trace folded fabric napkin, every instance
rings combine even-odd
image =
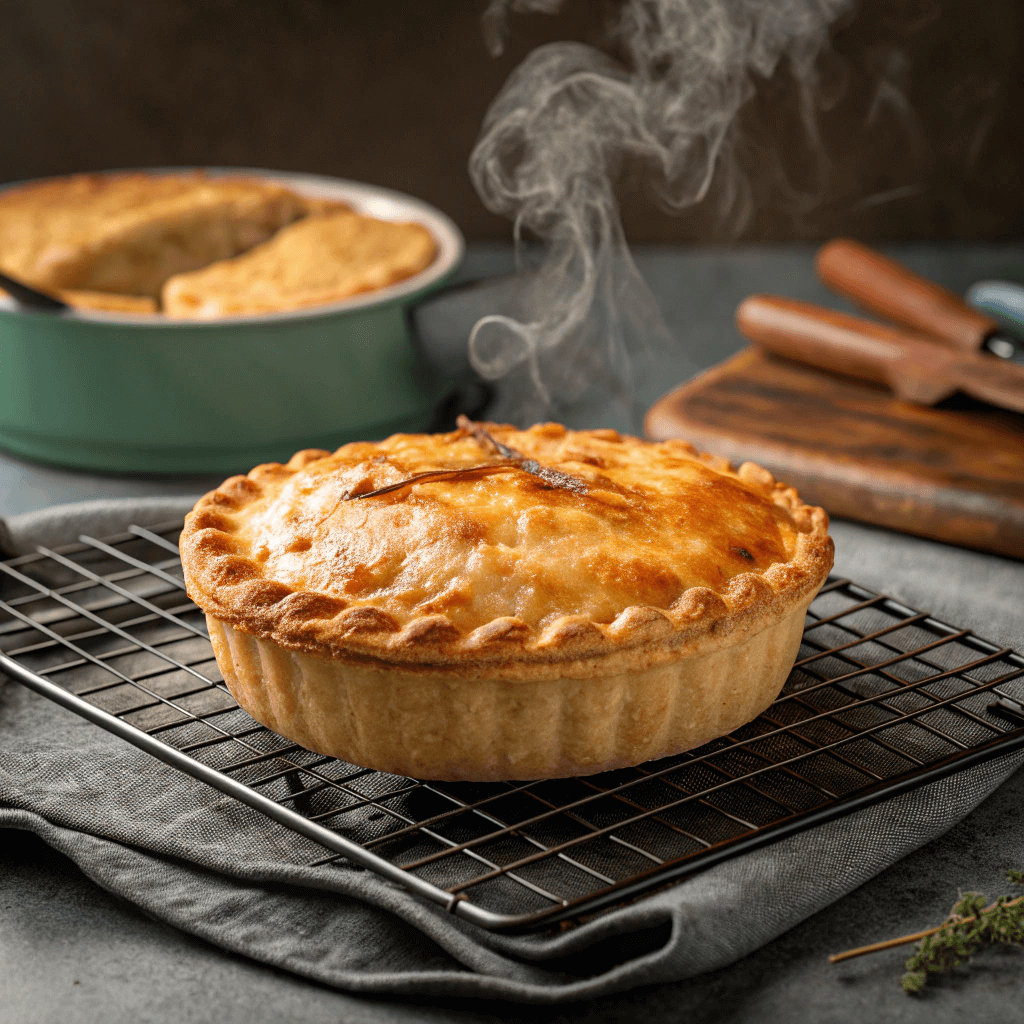
[[[439,994],[556,1003],[679,979],[726,966],[828,905],[955,824],[1024,762],[1024,752],[1015,753],[740,857],[625,907],[610,911],[569,930],[516,936],[487,933],[419,900],[368,871],[347,865],[305,868],[320,847],[167,766],[11,681],[0,687],[0,827],[29,829],[76,862],[91,879],[163,920],[235,952],[349,991],[396,994]],[[837,572],[1009,647],[1024,648],[1024,564],[857,525],[836,523]],[[89,502],[9,518],[0,535],[7,553],[118,532],[131,522],[151,525],[185,513],[191,499]]]

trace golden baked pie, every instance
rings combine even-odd
[[[334,199],[302,196],[272,181],[240,176],[209,176],[199,171],[173,174],[123,173],[74,175],[0,191],[0,269],[35,286],[58,294],[80,308],[131,313],[155,313],[162,298],[165,312],[174,317],[203,318],[272,312],[331,302],[398,282],[423,270],[436,256],[436,242],[423,225],[383,221],[354,213],[346,203]]]
[[[174,202],[193,189],[200,179],[194,175],[152,175],[140,173],[118,174],[79,174],[0,190],[0,269],[43,289],[71,288],[92,291],[91,285],[65,279],[62,267],[86,256],[97,237],[105,234],[110,223],[125,217],[137,218],[155,203]],[[146,288],[136,288],[133,280],[128,287],[117,287],[108,290],[130,294],[145,294]]]
[[[234,259],[218,262],[203,269],[170,278],[163,289],[163,309],[168,316],[201,319],[280,311],[334,302],[404,280],[426,268],[436,256],[436,243],[428,230],[418,223],[385,221],[344,211],[326,215],[309,217],[278,232],[271,240]]]
[[[304,199],[288,189],[269,181],[240,177],[209,177],[201,172],[162,175],[139,173],[80,175],[33,184],[0,192],[0,250],[3,269],[43,288],[109,292],[158,298],[163,284],[170,276],[236,255],[255,246],[307,212]]]
[[[187,519],[180,544],[188,594],[205,611],[219,667],[232,694],[255,719],[305,747],[371,768],[427,779],[524,779],[588,774],[678,753],[730,732],[759,714],[779,693],[798,650],[806,610],[833,563],[827,516],[750,462],[736,469],[679,441],[648,443],[610,431],[573,432],[553,423],[525,429],[463,422],[459,431],[440,435],[395,435],[379,443],[351,443],[335,451],[300,451],[286,464],[261,465],[204,496]]]

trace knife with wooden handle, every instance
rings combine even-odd
[[[835,239],[822,247],[815,258],[819,278],[831,289],[851,299],[868,311],[962,351],[986,351],[1001,358],[1021,362],[1024,358],[1024,350],[1014,338],[1002,331],[999,322],[981,311],[973,308],[952,292],[914,273],[901,264],[862,244],[849,239]]]
[[[930,338],[791,299],[756,294],[743,301],[737,309],[736,322],[741,332],[757,346],[776,354],[845,375],[888,385],[900,400],[929,406],[958,391],[999,406],[1024,413],[1024,368],[971,351],[958,351],[935,344]]]

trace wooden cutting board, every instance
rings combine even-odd
[[[889,391],[747,349],[660,399],[647,413],[646,430],[653,439],[681,438],[737,463],[747,459],[767,467],[780,479],[796,487],[804,501],[823,506],[831,515],[854,519],[952,543],[1024,559],[1024,417],[958,396],[932,409],[895,401]]]

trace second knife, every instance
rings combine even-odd
[[[888,385],[899,399],[929,406],[959,391],[989,403],[1024,413],[1024,368],[974,352],[944,348],[923,336],[795,300],[756,294],[743,301],[737,309],[736,322],[741,332],[754,344],[773,353],[845,375]]]
[[[908,268],[861,243],[848,239],[839,238],[825,244],[817,254],[816,265],[819,276],[828,287],[854,301],[863,308],[915,332],[920,332],[961,351],[985,351],[1000,358],[1020,363],[1024,360],[1024,347],[1013,337],[1001,329],[999,322],[981,310],[973,308],[952,292],[914,273]]]

